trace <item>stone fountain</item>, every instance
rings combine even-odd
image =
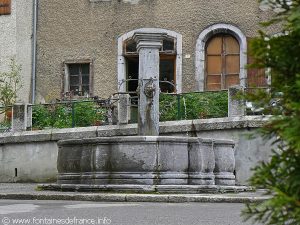
[[[58,176],[57,184],[50,187],[63,190],[96,191],[140,191],[145,192],[149,191],[170,192],[190,192],[217,191],[222,187],[222,191],[233,190],[235,183],[234,168],[235,170],[234,141],[224,140],[202,139],[194,137],[179,137],[159,136],[159,50],[162,45],[162,41],[166,34],[162,33],[135,33],[134,38],[137,43],[137,47],[139,54],[139,83],[138,92],[139,96],[138,115],[138,136],[105,137],[70,140],[63,140],[58,142],[59,149],[57,162]]]

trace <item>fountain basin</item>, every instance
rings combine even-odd
[[[234,185],[234,158],[231,157],[234,152],[234,145],[233,141],[223,140],[202,139],[189,137],[140,136],[131,136],[127,137],[105,137],[75,140],[63,140],[58,142],[59,147],[57,169],[58,167],[58,184],[91,185],[199,185],[215,185],[215,168],[218,168],[217,174],[221,180],[223,172],[227,179],[222,179],[222,185]],[[226,165],[221,165],[224,158]],[[230,155],[230,158],[223,155]],[[222,171],[223,168],[227,171]]]

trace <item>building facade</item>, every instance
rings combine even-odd
[[[18,101],[30,102],[31,98],[31,94],[32,60],[33,50],[32,52],[33,20],[33,0],[0,0],[0,71],[3,72],[9,71],[10,60],[15,59],[17,64],[22,67],[21,73],[22,81],[22,87],[18,94]]]
[[[137,85],[139,59],[135,41],[133,37],[136,32],[157,33],[165,34],[160,51],[160,80],[163,81],[160,86],[161,90],[167,92],[181,92],[215,90],[225,89],[233,85],[240,85],[245,87],[253,85],[260,86],[266,85],[265,74],[260,71],[247,71],[245,66],[249,61],[248,52],[248,40],[256,36],[260,28],[259,23],[268,17],[267,13],[261,10],[256,0],[197,0],[81,0],[39,0],[39,6],[37,39],[37,54],[36,97],[37,101],[41,102],[68,95],[72,95],[109,97],[112,93],[127,91],[136,91]]]

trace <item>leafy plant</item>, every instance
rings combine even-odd
[[[226,117],[228,113],[228,96],[227,91],[221,91],[219,92],[212,92],[192,93],[182,94],[180,97],[180,102],[178,102],[178,96],[172,95],[160,94],[160,120],[165,121],[178,120],[178,111],[180,119],[190,119],[211,118]]]
[[[21,66],[17,64],[15,59],[11,59],[10,64],[10,70],[7,72],[0,72],[0,106],[2,106],[2,108],[0,108],[0,113],[6,113],[11,110],[11,106],[16,102],[17,98],[17,93],[21,88],[22,87],[21,78],[20,71],[21,73]],[[5,121],[9,119],[7,115],[5,115]]]
[[[271,121],[264,127],[263,132],[266,138],[273,138],[277,141],[273,142],[279,147],[274,147],[273,155],[270,162],[260,164],[254,170],[254,174],[250,181],[251,184],[258,188],[263,188],[268,190],[268,194],[273,194],[272,198],[262,203],[255,203],[247,205],[247,208],[244,213],[246,219],[252,218],[265,224],[274,224],[278,225],[293,224],[300,224],[300,101],[299,103],[300,92],[300,0],[283,1],[279,0],[265,0],[269,7],[277,12],[272,20],[264,24],[268,26],[278,22],[283,28],[282,35],[273,36],[269,36],[262,32],[260,38],[256,39],[252,44],[252,53],[256,60],[254,67],[271,69],[272,83],[268,94],[253,95],[250,97],[262,106],[267,105],[271,99],[276,99],[272,112],[274,115]]]
[[[10,71],[6,72],[1,72],[0,75],[0,104],[6,106],[7,106],[11,105],[15,103],[17,98],[17,93],[21,88],[22,87],[21,78],[20,71],[21,73],[21,66],[17,64],[15,59],[11,59],[10,65]]]
[[[81,127],[97,125],[105,120],[106,109],[99,107],[96,103],[92,102],[87,102],[81,101],[83,102],[64,103],[60,103],[45,105],[39,105],[33,106],[33,127],[40,129],[48,127],[59,128],[68,128],[73,127],[73,125],[77,127]]]
[[[9,131],[11,127],[11,122],[8,120],[4,120],[6,121],[0,122],[0,133],[3,132]]]

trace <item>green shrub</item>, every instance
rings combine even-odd
[[[6,120],[2,122],[0,122],[0,133],[3,132],[9,131],[11,127],[11,121],[7,120]]]
[[[104,122],[106,114],[106,109],[102,108],[101,108],[93,102],[82,102],[75,104],[74,108],[75,110],[75,122],[76,126],[80,127],[84,127],[94,125],[98,122]]]
[[[60,104],[41,105],[37,105],[33,106],[33,127],[36,128],[41,129],[49,127],[58,128],[67,128],[74,127],[84,127],[89,126],[98,125],[104,121],[106,113],[106,109],[99,107],[96,103],[92,102],[86,102],[82,101],[84,102],[79,102]]]
[[[32,109],[32,126],[35,128],[41,129],[47,127],[51,126],[51,116],[50,112],[45,106],[41,105],[34,105]]]
[[[267,25],[276,24],[283,28],[281,35],[270,36],[262,32],[260,37],[253,41],[251,45],[251,52],[255,59],[255,63],[252,66],[256,68],[269,68],[271,72],[272,80],[269,90],[269,95],[265,95],[252,96],[256,101],[257,105],[265,105],[269,104],[270,98],[276,98],[275,110],[272,111],[273,117],[263,128],[263,132],[266,138],[273,138],[276,144],[273,151],[270,161],[261,163],[254,169],[254,174],[250,180],[250,184],[257,188],[262,188],[267,190],[272,197],[264,202],[248,204],[244,212],[245,219],[253,219],[261,223],[271,225],[300,225],[300,105],[299,101],[300,93],[300,62],[299,58],[300,46],[300,0],[281,1],[277,0],[259,0],[268,4],[274,12],[272,20],[265,24]]]
[[[220,91],[218,92],[210,92],[194,93],[182,94],[180,97],[180,104],[178,104],[178,100],[176,95],[160,94],[160,121],[170,121],[180,119],[197,119],[210,118],[227,117],[228,113],[228,95],[227,91]]]

